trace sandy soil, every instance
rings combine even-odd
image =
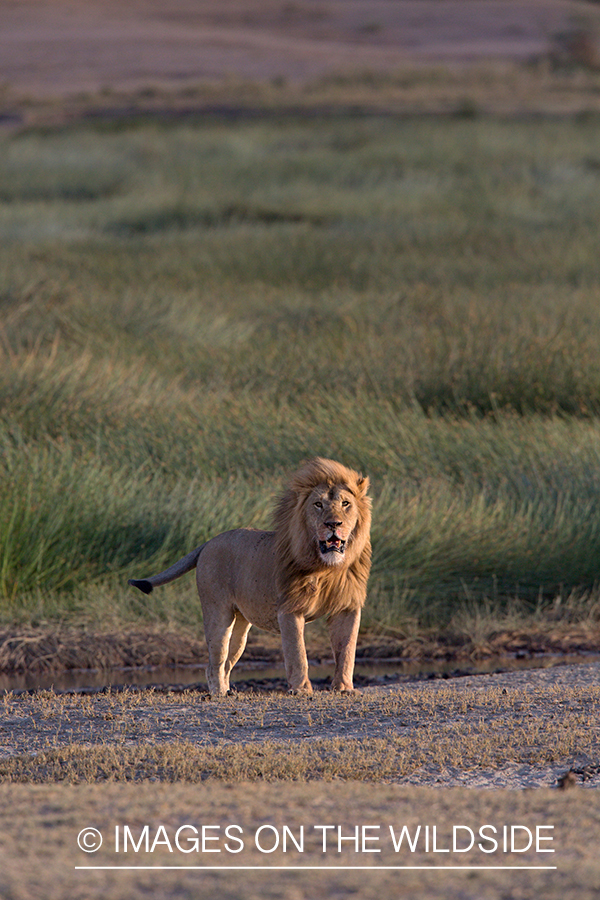
[[[105,89],[131,90],[151,84],[173,89],[208,79],[231,75],[245,79],[271,79],[308,80],[330,72],[397,69],[408,63],[427,62],[458,63],[484,59],[525,60],[546,53],[555,35],[568,29],[576,18],[595,16],[594,6],[579,0],[342,0],[191,0],[84,0],[0,0],[0,83],[16,92],[35,96],[68,94]]]
[[[201,785],[101,785],[70,787],[59,785],[0,785],[0,896],[14,900],[139,900],[150,898],[181,900],[216,897],[220,900],[369,900],[378,897],[460,900],[595,900],[600,888],[600,860],[597,850],[600,833],[596,796],[592,792],[435,790],[394,785],[335,784],[286,784],[227,785],[206,783]],[[389,829],[436,827],[437,847],[443,850],[455,824],[477,829],[487,824],[497,828],[550,826],[552,853],[524,852],[484,854],[475,847],[471,853],[425,852],[423,840],[413,854],[404,843],[402,852],[394,853]],[[219,853],[169,851],[164,843],[151,852],[114,852],[115,829],[128,825],[136,840],[146,824],[152,841],[160,824],[171,842],[180,826],[213,826],[214,836],[231,824],[243,829],[244,849],[236,855],[225,852],[222,839],[214,847]],[[347,841],[340,854],[332,842],[324,854],[312,826],[331,825],[349,836],[366,824],[378,841],[366,846],[380,853],[357,852]],[[254,834],[265,825],[264,842],[287,826],[297,837],[302,826],[307,837],[302,854],[294,849],[261,854],[254,846]],[[86,853],[77,847],[78,834],[93,826],[105,839],[98,853]],[[92,870],[75,867],[96,865],[116,868]],[[366,870],[325,868],[331,866],[362,867]],[[161,870],[125,867],[171,866]],[[214,866],[223,868],[195,870],[191,866]],[[487,868],[461,869],[469,864]],[[300,867],[285,872],[280,866]],[[182,836],[195,834],[187,827]]]

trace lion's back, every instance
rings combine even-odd
[[[206,544],[199,558],[197,568],[197,580],[200,597],[203,604],[220,605],[237,608],[253,624],[270,631],[277,631],[277,596],[275,576],[275,532],[244,528],[240,528],[217,535]]]

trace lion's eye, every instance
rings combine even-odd
[[[321,501],[316,501],[314,504],[315,507],[319,509],[323,509],[323,505]]]
[[[350,506],[350,502],[346,500],[343,500],[342,502],[342,506],[344,507],[348,507]]]

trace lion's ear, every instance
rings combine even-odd
[[[362,476],[357,479],[357,487],[358,491],[362,496],[366,495],[369,487],[370,482],[368,476]]]

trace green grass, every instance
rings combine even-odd
[[[253,122],[134,126],[113,131],[86,127],[4,136],[0,161],[0,619],[5,622],[79,621],[168,622],[194,628],[190,585],[156,592],[143,606],[132,602],[125,581],[168,563],[214,533],[243,524],[268,528],[272,504],[288,472],[313,453],[333,456],[372,475],[374,501],[374,562],[366,622],[372,627],[446,626],[469,610],[513,611],[597,620],[600,567],[600,336],[598,225],[600,218],[600,120],[384,119],[265,119]]]

